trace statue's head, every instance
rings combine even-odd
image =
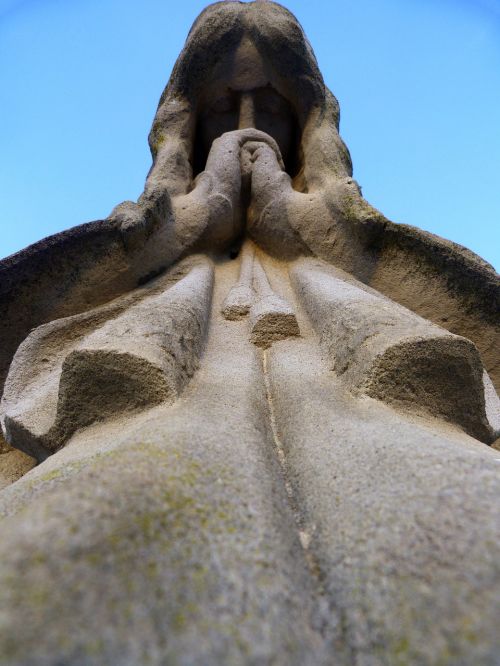
[[[150,144],[154,159],[161,148],[173,151],[172,160],[184,180],[189,180],[203,169],[213,140],[225,132],[246,127],[255,127],[271,135],[278,143],[287,169],[299,189],[307,189],[313,179],[313,169],[309,168],[311,159],[316,160],[326,151],[338,152],[334,159],[346,174],[351,170],[348,153],[338,137],[338,104],[332,94],[326,89],[313,52],[296,18],[280,4],[258,0],[254,2],[219,2],[209,6],[200,14],[193,25],[161,99],[150,136]],[[185,189],[185,183],[178,182],[176,189]],[[329,140],[325,133],[334,135]]]

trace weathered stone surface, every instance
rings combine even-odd
[[[324,85],[313,52],[294,16],[275,2],[221,2],[206,8],[195,22],[160,101],[149,139],[154,161],[139,201],[119,204],[107,219],[53,236],[0,263],[0,382],[7,377],[2,403],[4,429],[11,444],[35,455],[40,464],[0,492],[0,660],[12,666],[194,665],[359,666],[494,666],[500,652],[496,619],[500,610],[500,529],[498,513],[500,403],[488,374],[499,383],[499,279],[491,267],[466,249],[416,229],[388,221],[362,198],[346,148],[338,134],[339,104]],[[15,450],[0,455],[0,488],[32,467],[34,460]]]
[[[500,399],[487,372],[483,371],[483,380],[486,416],[491,427],[494,433],[494,439],[498,438],[500,435]]]
[[[225,318],[229,320],[236,320],[241,319],[247,316],[255,299],[255,294],[253,290],[246,285],[236,284],[231,289],[223,304],[222,309]]]
[[[273,342],[290,337],[298,336],[300,333],[295,314],[289,304],[280,296],[273,291],[266,274],[258,258],[255,258],[253,267],[254,271],[254,285],[258,300],[254,304],[251,309],[249,318],[250,330],[250,340],[259,347],[268,348]]]
[[[51,664],[56,658],[68,664],[162,663],[209,664],[233,663],[326,664],[495,664],[497,650],[499,523],[496,502],[500,473],[496,452],[443,422],[441,430],[424,418],[399,414],[370,398],[352,398],[321,357],[306,317],[296,308],[303,337],[277,342],[264,354],[249,342],[247,321],[227,321],[219,315],[222,300],[236,277],[237,266],[233,262],[217,267],[211,334],[198,371],[180,400],[127,419],[119,416],[75,435],[68,445],[0,495],[0,651],[15,664]],[[287,301],[294,303],[284,265],[267,261],[264,268],[274,283],[281,279]]]
[[[0,490],[8,486],[16,481],[23,476],[37,464],[35,459],[14,448],[10,448],[0,453]]]
[[[368,398],[355,400],[346,393],[340,380],[336,380],[312,345],[300,340],[280,342],[269,350],[268,370],[272,389],[276,422],[285,452],[286,468],[301,515],[301,528],[306,536],[309,554],[318,568],[331,614],[341,618],[341,643],[347,651],[346,664],[381,665],[413,664],[496,665],[500,646],[496,617],[500,610],[500,521],[497,507],[500,488],[499,453],[445,425],[440,431],[421,418],[397,417],[381,403]]]
[[[222,312],[225,318],[229,320],[236,320],[247,316],[256,298],[253,281],[254,269],[254,259],[255,249],[253,244],[247,242],[241,250],[240,271],[238,281],[231,289],[226,297],[222,306]]]
[[[213,269],[207,260],[199,260],[197,264],[175,284],[155,294],[158,284],[128,298],[128,307],[119,301],[90,315],[80,315],[56,321],[36,329],[20,347],[12,363],[1,404],[2,420],[8,442],[40,460],[56,450],[78,429],[120,413],[126,413],[177,398],[196,368],[204,340],[209,318],[213,277]]]
[[[286,301],[274,294],[262,298],[253,306],[250,312],[250,338],[253,343],[260,347],[265,348],[269,347],[273,342],[290,337],[298,336],[300,333],[295,315],[293,311]]]
[[[320,338],[320,345],[332,368],[345,382],[348,389],[374,397],[402,408],[417,409],[460,425],[472,436],[489,443],[494,439],[494,428],[489,424],[486,412],[483,379],[484,372],[478,351],[471,341],[454,335],[424,320],[410,311],[379,295],[353,280],[316,260],[304,260],[293,268],[292,275],[296,290]]]
[[[13,449],[12,448],[9,444],[8,444],[4,438],[2,433],[0,433],[0,454],[6,453]]]
[[[258,349],[248,341],[247,322],[229,322],[216,315],[233,277],[234,263],[220,269],[213,309],[214,327],[196,379],[173,406],[162,405],[140,416],[95,425],[0,496],[0,614],[0,653],[12,664],[116,664],[169,663],[209,665],[255,663],[302,666],[328,663],[319,628],[322,610],[314,598],[314,582],[309,577],[274,453]]]
[[[160,101],[149,139],[154,163],[139,203],[122,203],[106,221],[94,222],[46,239],[3,261],[0,267],[0,332],[3,342],[0,352],[0,376],[3,382],[14,351],[30,330],[44,322],[86,310],[131,289],[193,247],[211,248],[242,233],[240,149],[248,142],[261,144],[255,157],[248,231],[267,251],[286,258],[308,251],[336,264],[421,315],[476,343],[486,367],[498,389],[500,363],[497,356],[500,302],[498,276],[488,264],[465,248],[414,228],[390,222],[363,199],[353,178],[350,156],[338,133],[339,107],[336,99],[325,87],[312,51],[294,17],[276,3],[251,3],[217,3],[206,10],[193,28]],[[241,113],[237,98],[240,90],[256,90],[254,111]],[[236,98],[223,97],[229,85]],[[276,142],[284,158],[276,157]],[[248,127],[253,122],[260,132]]]

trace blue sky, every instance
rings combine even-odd
[[[500,0],[291,0],[283,3],[299,18],[315,51],[326,82],[341,103],[341,133],[351,152],[355,175],[367,199],[393,221],[411,224],[466,245],[500,269]],[[160,95],[194,18],[207,3],[193,0],[0,0],[0,256],[5,256],[45,236],[86,221],[105,217],[118,202],[139,197],[150,163],[147,136]]]

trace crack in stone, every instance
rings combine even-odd
[[[288,502],[294,521],[297,534],[305,559],[308,569],[314,581],[317,595],[321,597],[325,596],[325,591],[322,580],[323,576],[320,565],[315,555],[309,547],[316,525],[307,526],[300,508],[298,496],[291,482],[285,450],[279,434],[268,369],[269,352],[267,348],[262,351],[262,366],[268,412],[275,452],[278,460]]]
[[[315,607],[311,620],[311,627],[322,637],[329,655],[331,649],[335,650],[339,663],[353,664],[357,662],[356,650],[352,643],[349,630],[349,622],[346,611],[338,607],[327,592],[325,575],[317,555],[309,548],[316,529],[314,522],[308,526],[300,507],[300,494],[295,490],[290,478],[289,467],[284,446],[279,433],[268,366],[269,362],[269,349],[262,349],[262,365],[267,406],[274,446],[287,496],[288,504],[292,514],[295,528],[312,584],[312,600]]]

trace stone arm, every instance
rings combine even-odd
[[[410,226],[391,222],[365,200],[356,181],[349,177],[335,177],[324,179],[321,186],[306,193],[294,191],[290,177],[282,170],[272,150],[261,143],[248,143],[245,148],[250,153],[253,164],[252,177],[252,197],[248,220],[248,232],[258,244],[273,254],[291,259],[304,254],[312,254],[340,267],[387,296],[452,332],[471,339],[481,352],[483,362],[498,389],[500,385],[500,361],[497,350],[500,343],[500,280],[492,267],[466,248]]]
[[[252,178],[252,197],[248,220],[249,234],[261,245],[273,253],[282,254],[285,240],[288,258],[310,253],[338,264],[347,271],[356,273],[356,261],[373,232],[384,224],[385,218],[362,198],[357,183],[350,177],[328,179],[321,187],[304,193],[295,190],[289,175],[283,171],[275,155],[266,145],[250,141],[244,148],[250,153],[253,165]]]
[[[137,287],[191,251],[218,249],[239,233],[240,222],[235,214],[240,204],[241,170],[239,152],[244,142],[251,140],[266,142],[279,152],[275,142],[264,133],[250,129],[228,133],[215,141],[210,152],[205,171],[198,176],[191,191],[184,193],[170,192],[168,174],[174,167],[160,158],[149,175],[144,192],[137,203],[125,202],[116,207],[107,219],[81,225],[42,240],[0,262],[0,394],[11,359],[20,343],[32,329],[48,321],[86,311]]]
[[[148,178],[144,192],[137,203],[125,202],[114,209],[111,217],[117,221],[123,234],[126,248],[131,254],[140,253],[139,265],[152,267],[159,263],[161,268],[168,266],[192,248],[207,251],[220,250],[240,234],[243,226],[243,218],[241,202],[241,188],[242,178],[240,152],[243,145],[252,141],[267,146],[281,166],[279,150],[274,140],[263,132],[250,128],[225,133],[214,141],[208,156],[205,168],[195,179],[189,192],[171,192],[170,184],[177,190],[179,183],[173,183],[170,177],[172,165],[163,161],[161,154]]]

